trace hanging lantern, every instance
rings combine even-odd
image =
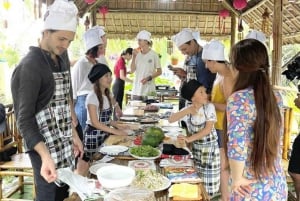
[[[270,20],[269,16],[270,18],[270,13],[268,12],[268,8],[265,8],[265,10],[263,14],[262,15],[262,19],[263,17],[262,21],[261,30],[264,34],[269,35],[270,33],[270,29],[271,25]]]
[[[226,23],[225,22],[225,18],[230,16],[230,14],[228,10],[226,9],[222,9],[224,10],[220,10],[219,13],[219,28],[220,32],[224,32],[223,33],[225,32],[225,27]],[[223,29],[220,28],[222,27]]]
[[[98,12],[102,14],[103,23],[105,26],[105,22],[106,18],[105,20],[106,15],[108,12],[108,10],[107,6],[101,6],[98,11],[100,11]]]
[[[84,1],[88,4],[93,4],[96,0],[86,0]]]
[[[87,15],[86,18],[84,22],[85,28],[85,30],[88,30],[89,29],[90,21]]]
[[[238,10],[240,10],[244,9],[247,5],[247,1],[245,0],[234,0],[233,3],[234,8]]]

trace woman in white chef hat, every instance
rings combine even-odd
[[[229,65],[225,58],[224,53],[224,46],[221,42],[216,40],[213,40],[206,44],[203,48],[202,58],[205,63],[206,67],[213,73],[217,73],[217,75],[212,88],[211,97],[211,101],[214,105],[216,110],[217,120],[215,126],[218,136],[218,144],[220,149],[221,169],[220,180],[221,178],[220,188],[222,199],[220,199],[224,201],[229,199],[228,184],[229,177],[229,173],[227,169],[228,165],[226,159],[224,150],[224,146],[222,140],[223,125],[225,113],[226,105],[226,101],[231,93],[234,81]]]
[[[151,49],[152,42],[151,41],[151,33],[145,30],[141,30],[137,35],[138,45],[139,52],[136,48],[133,52],[133,56],[131,66],[131,73],[135,73],[132,92],[132,99],[140,100],[144,97],[156,92],[155,84],[154,79],[162,73],[160,61],[159,57],[157,53]]]
[[[93,89],[92,84],[88,78],[88,74],[94,64],[99,63],[97,59],[104,48],[103,40],[98,36],[98,30],[94,29],[89,29],[84,33],[83,38],[85,45],[85,53],[75,64],[72,68],[71,73],[72,77],[73,97],[75,105],[75,111],[79,122],[83,130],[85,129],[87,117],[87,112],[85,106],[85,102],[87,94]]]

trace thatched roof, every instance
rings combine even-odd
[[[230,38],[231,32],[231,25],[232,21],[230,16],[224,19],[219,17],[219,11],[225,8],[229,10],[232,16],[237,17],[241,17],[248,24],[255,29],[260,30],[262,22],[262,15],[267,7],[270,14],[271,26],[273,19],[272,11],[274,10],[274,0],[248,0],[247,7],[240,11],[233,8],[233,0],[151,0],[98,0],[94,3],[89,5],[83,0],[74,0],[80,12],[80,16],[84,16],[87,13],[91,14],[91,20],[93,24],[101,25],[105,26],[108,37],[113,38],[134,38],[140,30],[145,29],[151,32],[154,37],[169,37],[183,28],[189,27],[200,31],[202,38],[209,39],[218,37],[225,38]],[[283,6],[282,10],[283,20],[283,44],[300,43],[300,1],[296,0],[292,3],[287,0],[283,0]],[[101,6],[107,6],[108,12],[105,16],[105,23],[102,14],[98,11]]]

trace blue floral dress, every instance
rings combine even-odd
[[[256,110],[254,98],[254,93],[252,88],[248,88],[234,93],[228,98],[227,107],[228,140],[228,154],[229,159],[245,162],[244,177],[250,179],[254,179],[253,169],[250,166],[250,156],[252,151],[254,134],[253,131],[253,125],[256,118]],[[275,162],[275,169],[274,173],[267,176],[262,176],[262,180],[260,180],[256,183],[252,185],[253,190],[250,196],[246,198],[239,197],[237,194],[232,194],[230,200],[239,201],[245,200],[258,201],[287,201],[287,188],[285,175],[281,161],[281,154],[278,150],[278,156]],[[282,107],[282,100],[277,96],[279,107]]]

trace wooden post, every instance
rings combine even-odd
[[[282,0],[274,0],[274,4],[273,23],[273,48],[274,48],[272,52],[272,75],[271,79],[272,85],[280,85],[281,83],[281,69],[282,61],[281,63],[282,55],[282,10],[283,4]]]
[[[235,44],[236,40],[236,33],[237,27],[236,29],[237,25],[237,19],[234,13],[232,13],[231,16],[231,46],[230,48]]]

